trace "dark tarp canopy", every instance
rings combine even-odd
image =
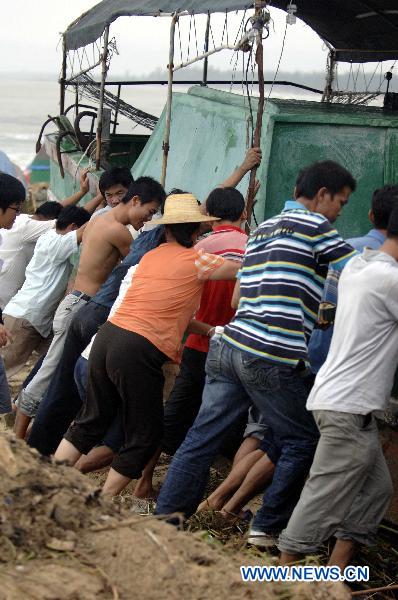
[[[331,44],[336,50],[336,60],[348,62],[375,62],[383,60],[398,59],[398,0],[293,0],[297,7],[297,16],[310,26],[322,38]],[[288,3],[287,1],[271,0],[270,5],[285,10]]]
[[[106,25],[111,23],[121,16],[158,16],[163,13],[168,14],[178,11],[187,11],[193,14],[199,14],[241,10],[253,6],[253,2],[240,0],[117,0],[104,0],[85,13],[69,26],[65,33],[66,50],[73,50],[91,43],[98,39],[103,32]]]
[[[293,0],[297,7],[297,16],[306,23],[336,50],[336,59],[340,61],[366,62],[398,59],[398,0]],[[178,10],[198,14],[231,11],[253,7],[254,3],[240,0],[104,0],[76,20],[65,32],[66,50],[72,50],[90,44],[100,37],[106,26],[121,16],[154,16],[164,13],[172,13]],[[270,0],[269,5],[286,10],[289,0]]]

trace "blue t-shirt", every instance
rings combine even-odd
[[[107,279],[102,285],[95,296],[90,301],[110,309],[118,295],[121,283],[130,267],[138,263],[145,254],[159,245],[164,232],[164,227],[160,225],[149,231],[142,232],[131,244],[130,251],[119,265],[115,267]]]
[[[384,242],[386,237],[383,233],[376,229],[372,229],[364,236],[348,239],[347,242],[355,248],[358,252],[362,252],[365,248],[369,248],[375,250],[379,249]]]

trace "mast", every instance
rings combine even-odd
[[[208,52],[209,48],[209,43],[210,21],[210,12],[208,12],[206,25],[205,38],[205,43],[204,50],[205,54]],[[202,86],[207,86],[208,68],[208,56],[205,56],[204,60],[203,71]]]
[[[166,110],[166,120],[162,147],[163,149],[163,157],[162,166],[161,183],[164,188],[166,179],[168,155],[170,147],[169,145],[170,137],[171,117],[172,97],[174,62],[174,50],[175,28],[178,19],[178,15],[176,12],[172,18],[170,29],[169,56],[169,61],[167,66],[168,70],[168,86]]]
[[[107,71],[108,44],[109,38],[109,25],[107,25],[104,32],[104,43],[103,50],[101,58],[101,78],[100,93],[98,113],[97,120],[96,143],[96,170],[99,171],[101,164],[101,143],[103,124],[103,113],[105,86]]]
[[[264,108],[264,82],[263,59],[263,51],[262,36],[263,30],[262,9],[266,3],[261,1],[255,1],[255,7],[254,24],[257,23],[257,31],[256,40],[257,44],[255,60],[256,60],[258,75],[259,97],[256,124],[253,137],[253,147],[259,147],[261,141],[262,123]],[[254,203],[256,174],[257,172],[257,166],[251,170],[250,175],[246,209],[247,213],[247,223],[250,226]]]
[[[333,94],[333,89],[332,85],[335,78],[336,66],[336,55],[335,50],[330,47],[328,55],[327,64],[327,70],[326,81],[324,91],[322,97],[321,102],[330,102]]]

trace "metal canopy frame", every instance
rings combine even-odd
[[[78,85],[72,80],[67,80],[67,52],[89,44],[104,34],[104,42],[100,58],[92,67],[101,65],[100,98],[96,138],[97,142],[96,167],[100,167],[100,158],[104,91],[106,84],[109,32],[109,25],[121,16],[147,16],[171,18],[168,71],[168,98],[166,110],[166,125],[163,145],[164,159],[162,170],[162,182],[165,182],[169,147],[173,77],[173,72],[200,60],[204,60],[202,85],[207,85],[208,56],[225,49],[237,50],[239,45],[225,45],[209,50],[209,35],[210,17],[211,13],[241,10],[257,6],[272,6],[287,11],[288,0],[247,1],[243,0],[154,0],[103,0],[101,2],[75,20],[67,29],[63,35],[63,56],[60,83],[61,90],[60,105],[61,115],[65,109],[65,92],[67,85]],[[297,0],[297,15],[318,33],[328,46],[330,51],[329,64],[329,79],[322,98],[327,100],[330,95],[332,67],[334,62],[366,62],[390,59],[398,59],[398,9],[395,0],[352,0],[348,3],[344,0],[328,0],[328,4],[316,0]],[[201,56],[174,66],[174,39],[176,23],[181,16],[207,13],[208,17],[205,42],[205,51]],[[117,95],[120,97],[120,81]],[[353,40],[354,49],[349,46]],[[130,81],[130,85],[139,84]],[[378,35],[381,27],[382,35]],[[396,45],[397,49],[390,49]]]

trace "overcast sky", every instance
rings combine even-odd
[[[0,0],[0,72],[59,73],[61,60],[60,33],[83,12],[97,4],[97,0]],[[169,18],[134,18],[121,18],[111,25],[111,36],[116,36],[120,55],[112,59],[112,73],[144,75],[158,68],[167,66]],[[298,20],[296,25],[287,27],[286,41],[280,68],[286,71],[323,71],[325,67],[327,52],[318,36],[308,27]],[[265,68],[268,73],[275,69],[280,55],[285,25],[285,13],[276,9],[271,9],[273,21],[268,39],[265,43]],[[230,63],[232,52],[226,51],[212,58],[211,63],[215,67],[233,70]],[[242,14],[230,14],[228,30],[235,36]],[[225,15],[212,16],[216,40],[221,34]],[[188,31],[189,17],[181,18],[181,27],[184,46]],[[205,23],[199,19],[196,24],[199,37]],[[177,43],[177,58],[180,51]]]

